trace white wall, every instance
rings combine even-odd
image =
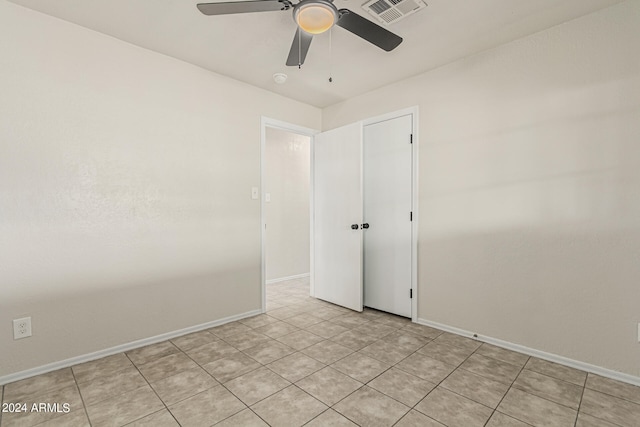
[[[251,199],[250,187],[259,185],[261,115],[319,129],[321,115],[318,109],[252,87],[10,3],[0,3],[0,377],[26,369],[260,308],[260,201]],[[11,319],[25,316],[33,318],[33,338],[13,341]]]
[[[637,331],[640,314],[640,46],[640,1],[629,1],[322,110],[324,131],[365,118],[415,105],[420,105],[419,155],[419,317],[640,377],[640,348]]]
[[[266,176],[265,191],[270,194],[270,202],[265,203],[267,229],[266,234],[266,280],[272,280],[310,273],[310,198],[309,194],[310,176],[310,137],[268,127],[266,131],[265,153],[266,157]]]

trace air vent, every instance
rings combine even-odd
[[[392,24],[426,7],[428,5],[421,0],[371,0],[362,5],[364,10],[365,10],[379,21],[386,25]]]

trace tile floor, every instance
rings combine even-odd
[[[70,403],[69,413],[1,413],[0,426],[186,426],[363,426],[432,427],[517,426],[640,427],[640,388],[611,380],[412,323],[405,319],[368,309],[359,314],[309,297],[308,281],[296,280],[268,286],[268,313],[124,353],[8,384],[2,388],[2,400],[9,403]]]

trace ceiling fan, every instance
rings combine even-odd
[[[286,64],[288,66],[299,66],[303,64],[314,35],[320,34],[325,32],[335,25],[343,28],[386,51],[391,51],[402,42],[402,38],[365,18],[347,9],[337,9],[332,0],[301,0],[295,4],[288,0],[251,0],[217,3],[202,3],[197,5],[198,9],[205,15],[220,15],[246,13],[274,11],[284,11],[292,9],[294,22],[298,25]]]

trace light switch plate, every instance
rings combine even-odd
[[[257,200],[259,196],[259,188],[257,187],[252,187],[251,190],[251,197],[253,200]]]
[[[265,198],[265,200],[268,204],[271,200],[271,196],[270,193],[266,193]]]

